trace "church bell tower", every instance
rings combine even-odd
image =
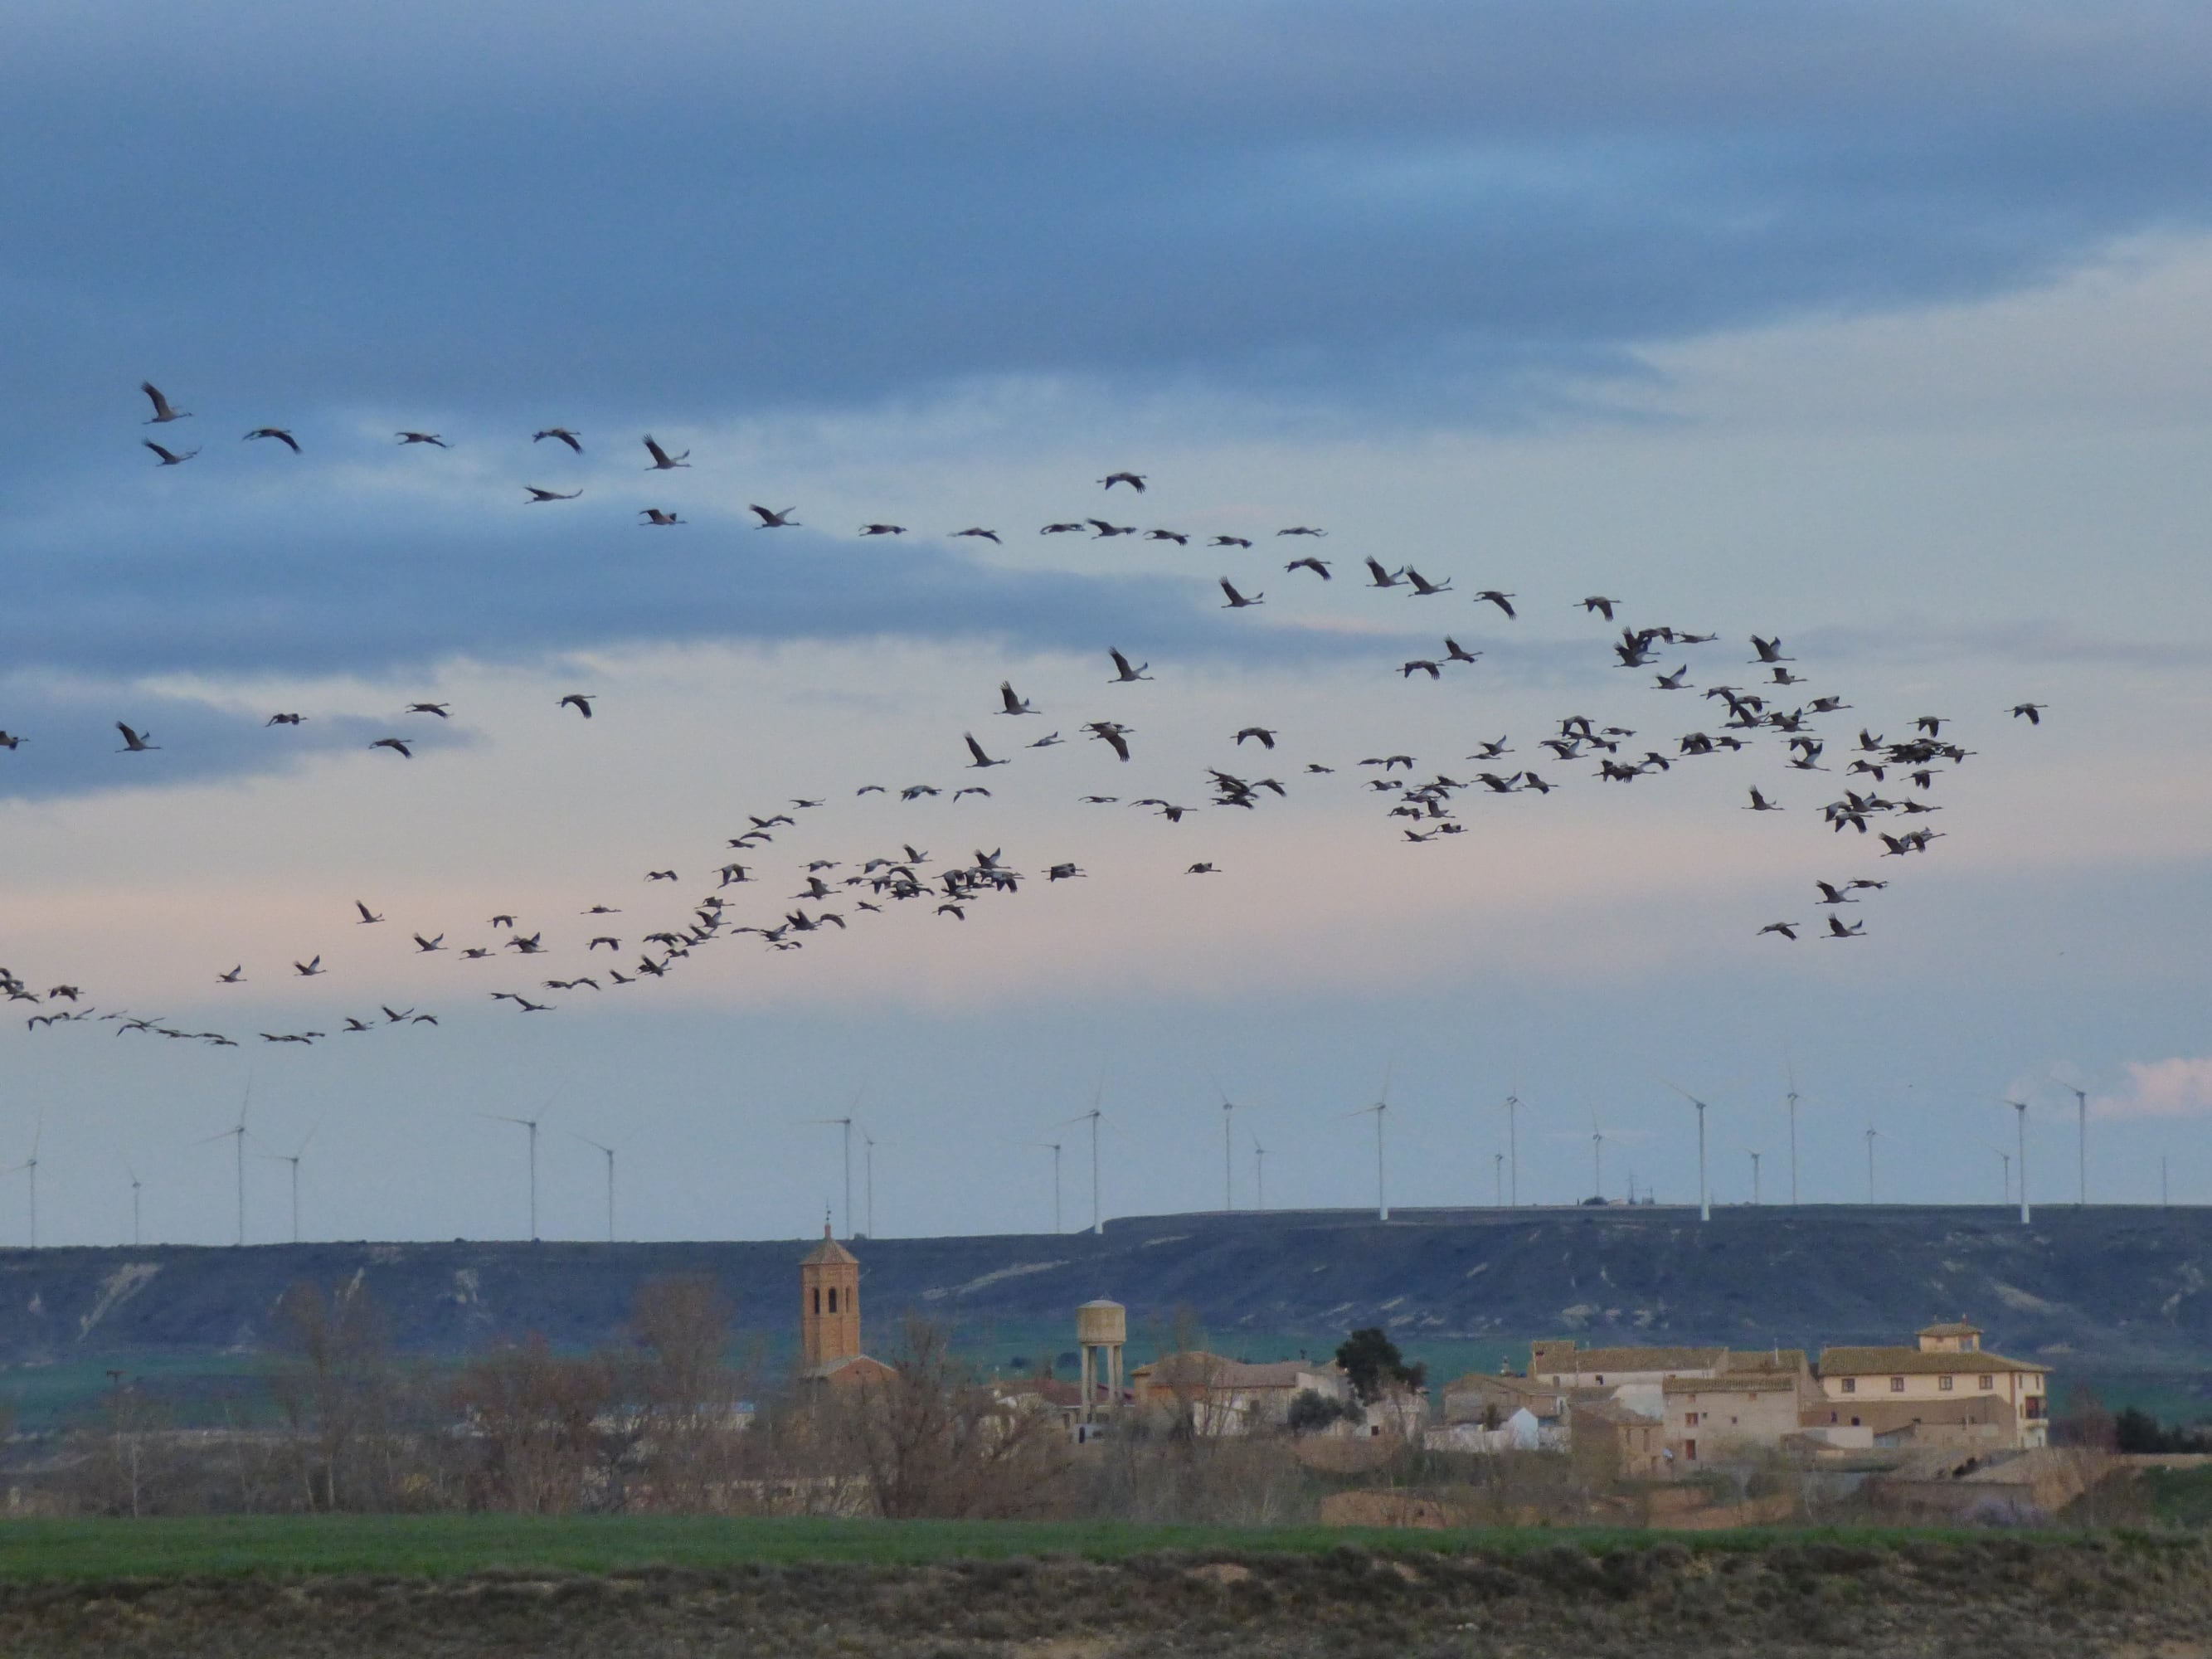
[[[858,1260],[836,1240],[825,1221],[823,1240],[801,1262],[801,1315],[802,1364],[810,1370],[861,1354]]]

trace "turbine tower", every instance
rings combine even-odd
[[[1504,1168],[1506,1155],[1503,1152],[1494,1153],[1495,1205],[1498,1207],[1504,1207]]]
[[[1602,1170],[1601,1158],[1603,1135],[1601,1131],[1594,1123],[1592,1134],[1593,1150],[1594,1195],[1602,1201]]]
[[[605,1163],[607,1243],[612,1244],[616,1238],[616,1203],[615,1151],[611,1147],[579,1134],[576,1139],[603,1154]]]
[[[1799,1203],[1797,1143],[1796,1114],[1801,1097],[1796,1087],[1794,1079],[1794,1062],[1786,1062],[1789,1086],[1785,1097],[1787,1104],[1788,1118],[1790,1205],[1795,1208]]]
[[[2020,1222],[2024,1226],[2031,1224],[2031,1208],[2028,1191],[2027,1164],[2026,1155],[2025,1127],[2028,1106],[2025,1101],[2007,1098],[2002,1103],[2014,1108],[2017,1115],[2017,1151],[2019,1178]]]
[[[1258,1141],[1255,1134],[1254,1142],[1255,1166],[1255,1210],[1265,1212],[1264,1178],[1264,1161],[1267,1150]]]
[[[250,1106],[252,1077],[249,1070],[238,1122],[233,1127],[201,1139],[195,1145],[204,1145],[228,1139],[234,1140],[236,1173],[237,1221],[236,1244],[243,1247],[246,1233],[245,1142],[246,1135],[246,1120]]]
[[[135,1169],[125,1160],[126,1173],[130,1176],[132,1210],[132,1243],[134,1249],[141,1244],[141,1182],[135,1173]]]
[[[2087,1092],[2084,1090],[2068,1084],[2069,1091],[2075,1095],[2077,1101],[2077,1146],[2078,1187],[2077,1206],[2086,1206],[2087,1186],[2086,1164],[2087,1155],[2086,1125]]]
[[[1062,1143],[1029,1143],[1032,1149],[1048,1150],[1053,1155],[1053,1199],[1054,1233],[1057,1236],[1062,1232],[1061,1182]]]
[[[8,1173],[23,1172],[27,1174],[28,1187],[28,1229],[29,1248],[34,1250],[38,1248],[37,1173],[40,1163],[39,1153],[43,1131],[43,1113],[36,1121],[33,1147],[26,1161]]]
[[[1708,1104],[1670,1082],[1668,1085],[1691,1103],[1697,1110],[1699,1212],[1701,1222],[1709,1222],[1711,1218],[1710,1193],[1707,1175],[1706,1127],[1705,1115]]]
[[[1504,1102],[1508,1121],[1508,1200],[1511,1206],[1517,1207],[1517,1133],[1516,1117],[1518,1104],[1517,1090],[1507,1096]]]
[[[1875,1143],[1880,1133],[1869,1124],[1864,1133],[1867,1150],[1868,1201],[1870,1206],[1875,1202]]]
[[[505,1115],[479,1114],[495,1120],[513,1123],[525,1127],[527,1133],[527,1162],[529,1238],[533,1243],[538,1241],[538,1170],[537,1147],[540,1120]]]
[[[1385,1151],[1386,1141],[1385,1125],[1389,1107],[1388,1099],[1391,1067],[1388,1064],[1380,1096],[1376,1103],[1346,1115],[1350,1117],[1373,1114],[1376,1126],[1376,1162],[1377,1182],[1377,1209],[1379,1220],[1387,1224],[1389,1218],[1387,1189]]]
[[[842,1127],[842,1136],[844,1218],[848,1237],[853,1234],[853,1190],[851,1161],[852,1137],[855,1121],[851,1111],[859,1104],[860,1095],[857,1091],[854,1101],[846,1115],[837,1118],[805,1121],[810,1124]]]
[[[1751,1149],[1748,1153],[1752,1167],[1753,1188],[1752,1203],[1755,1206],[1760,1206],[1761,1200],[1760,1177],[1761,1152]]]
[[[292,1243],[298,1244],[301,1241],[300,1180],[301,1161],[307,1146],[319,1128],[320,1121],[319,1117],[291,1155],[264,1153],[258,1155],[270,1161],[283,1162],[290,1166],[290,1194],[292,1227]]]
[[[1062,1127],[1086,1121],[1090,1127],[1091,1151],[1091,1170],[1093,1206],[1092,1234],[1103,1237],[1103,1221],[1099,1156],[1099,1128],[1103,1115],[1101,1105],[1105,1070],[1102,1064],[1099,1080],[1094,1093],[1093,1103],[1089,1111],[1066,1121]]]
[[[872,1153],[876,1143],[862,1126],[860,1130],[864,1146],[864,1212],[866,1222],[866,1235],[872,1241],[875,1237],[872,1194]]]

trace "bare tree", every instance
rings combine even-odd
[[[1068,1438],[1055,1413],[1002,1398],[951,1356],[945,1329],[918,1316],[908,1316],[889,1372],[822,1389],[819,1406],[836,1427],[822,1443],[841,1451],[872,1493],[878,1512],[888,1518],[942,1517],[1001,1518],[1042,1512],[1049,1507],[1068,1462]]]
[[[319,1286],[304,1280],[288,1289],[278,1305],[287,1337],[288,1358],[271,1380],[271,1394],[289,1429],[296,1473],[305,1508],[326,1510],[391,1507],[391,1411],[397,1385],[389,1358],[386,1321],[366,1291],[354,1284],[327,1297]]]

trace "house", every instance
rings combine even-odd
[[[1491,1427],[1485,1427],[1480,1420],[1464,1420],[1425,1429],[1422,1444],[1427,1450],[1487,1454],[1544,1449],[1547,1443],[1544,1426],[1527,1407],[1520,1407]]]
[[[1572,1401],[1568,1411],[1571,1457],[1577,1477],[1590,1485],[1603,1486],[1621,1480],[1655,1478],[1665,1471],[1664,1423],[1644,1414],[1615,1400],[1600,1399]]]
[[[1805,1408],[1814,1402],[1819,1390],[1803,1371],[1762,1370],[1698,1376],[1669,1377],[1662,1385],[1664,1444],[1681,1468],[1753,1448],[1778,1448],[1801,1431]]]
[[[1797,1349],[1732,1350],[1723,1346],[1636,1346],[1583,1350],[1570,1340],[1532,1344],[1529,1378],[1574,1395],[1615,1398],[1650,1419],[1665,1416],[1664,1387],[1669,1378],[1711,1377],[1744,1373],[1801,1376],[1810,1373],[1806,1354]]]
[[[1200,1350],[1166,1355],[1129,1373],[1129,1385],[1137,1406],[1170,1407],[1186,1413],[1194,1430],[1204,1435],[1242,1434],[1286,1423],[1291,1402],[1302,1393],[1313,1392],[1334,1401],[1349,1401],[1352,1394],[1343,1371],[1333,1362],[1296,1360],[1257,1364],[1231,1359]]]
[[[1564,1429],[1567,1393],[1559,1387],[1510,1374],[1476,1373],[1468,1374],[1443,1386],[1441,1416],[1446,1426],[1473,1425],[1492,1430],[1519,1412],[1527,1411],[1539,1424],[1551,1424]]]
[[[1806,1425],[1865,1425],[1880,1438],[1905,1438],[1945,1444],[1979,1444],[2026,1450],[2048,1444],[2048,1367],[1989,1352],[1981,1347],[1979,1328],[1962,1321],[1929,1326],[1917,1333],[1917,1346],[1848,1346],[1823,1350],[1816,1367],[1820,1395],[1807,1414]]]

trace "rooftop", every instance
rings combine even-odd
[[[1889,1374],[1990,1373],[2048,1373],[2050,1367],[1980,1351],[1932,1352],[1899,1346],[1832,1347],[1821,1352],[1817,1369],[1820,1376]]]

